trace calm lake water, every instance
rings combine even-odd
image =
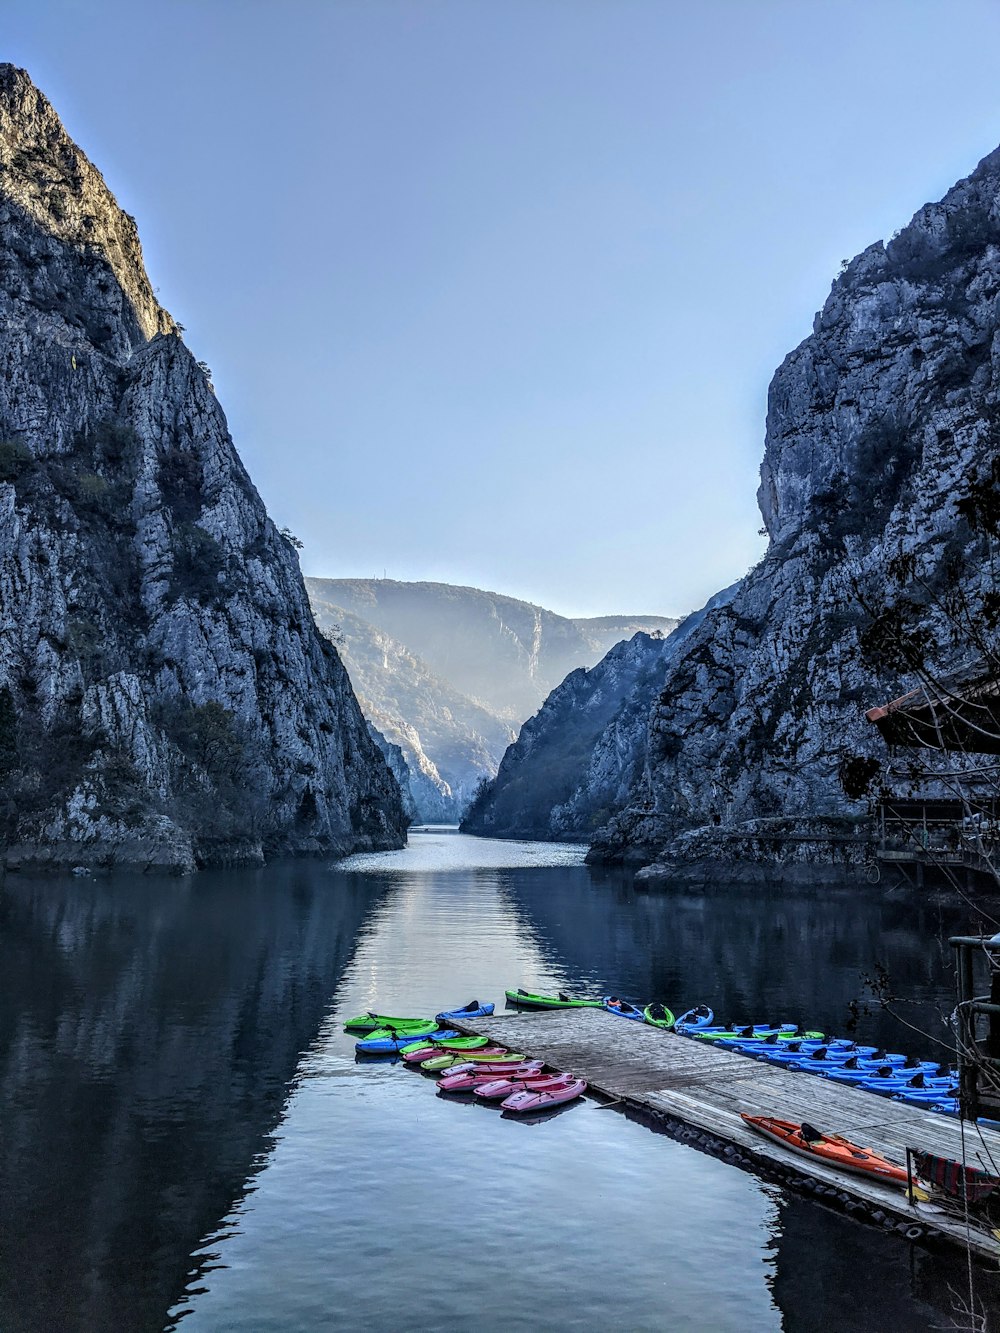
[[[865,973],[887,963],[911,1021],[928,1027],[954,1002],[946,934],[963,920],[912,901],[879,902],[871,890],[636,892],[630,877],[584,868],[580,848],[486,841],[437,830],[413,834],[408,850],[331,865],[303,862],[181,879],[8,879],[0,888],[0,1326],[2,1331],[426,1329],[819,1330],[912,1330],[947,1324],[963,1265],[927,1255],[586,1102],[535,1125],[502,1120],[494,1109],[436,1098],[432,1081],[398,1064],[358,1063],[342,1020],[369,1008],[421,1015],[477,998],[501,1003],[505,986],[608,990],[680,1009],[707,1000],[723,1018],[782,1018],[842,1030]],[[861,1018],[860,1034],[899,1048],[901,1031],[885,1013]]]

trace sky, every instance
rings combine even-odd
[[[303,572],[319,576],[442,580],[505,592],[571,615],[688,612],[744,573],[764,552],[756,501],[769,380],[784,356],[808,334],[842,261],[893,232],[1000,143],[1000,4],[992,0],[497,0],[5,0],[0,11],[0,57],[26,68],[139,226],[151,279],[197,357],[208,362],[238,449],[276,522],[301,538]]]

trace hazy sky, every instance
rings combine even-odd
[[[0,9],[0,57],[26,67],[139,225],[151,277],[198,358],[208,360],[238,448],[275,519],[300,535],[307,574],[451,580],[508,592],[571,614],[688,611],[744,572],[763,550],[755,499],[768,381],[784,355],[808,333],[842,259],[895,230],[1000,142],[1000,3],[982,0],[189,0],[6,0]]]

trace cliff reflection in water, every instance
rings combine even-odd
[[[382,884],[339,876],[311,862],[252,871],[204,874],[192,880],[7,880],[0,892],[0,1101],[0,1326],[5,1330],[156,1329],[187,1278],[191,1251],[240,1196],[279,1119],[300,1053],[313,1040],[366,914],[384,891]]]
[[[884,963],[899,994],[906,996],[905,1018],[925,1031],[949,1038],[941,1018],[955,1007],[955,987],[948,933],[964,926],[966,918],[956,910],[936,907],[915,896],[888,902],[866,888],[771,889],[724,884],[709,892],[679,888],[656,892],[636,891],[627,872],[582,871],[542,883],[529,876],[506,876],[503,891],[536,940],[548,964],[570,984],[586,988],[608,986],[635,1000],[661,999],[677,1011],[702,1002],[712,1004],[719,1020],[790,1021],[841,1033],[846,1028],[851,1000],[861,1000],[858,1035],[894,1049],[911,1048],[921,1040],[870,1002],[862,978]],[[929,1039],[923,1043],[930,1055],[938,1052]]]

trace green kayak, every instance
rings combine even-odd
[[[816,1031],[797,1031],[790,1025],[783,1030],[763,1027],[749,1033],[746,1028],[726,1029],[710,1029],[703,1032],[695,1031],[692,1035],[699,1041],[712,1043],[722,1041],[763,1041],[773,1035],[778,1042],[801,1040],[820,1040],[824,1034]]]
[[[646,1023],[653,1025],[665,1030],[669,1030],[673,1027],[675,1020],[674,1014],[662,1004],[656,1003],[646,1006],[643,1012]]]
[[[435,1027],[435,1020],[429,1018],[397,1017],[368,1013],[347,1021],[344,1025],[344,1031],[372,1032],[391,1027],[402,1032],[411,1029],[424,1031]]]
[[[484,1036],[468,1036],[440,1040],[436,1040],[432,1037],[418,1039],[401,1048],[400,1053],[404,1056],[414,1051],[432,1046],[441,1050],[458,1051],[464,1051],[475,1050],[487,1045],[489,1039]]]
[[[491,1065],[520,1064],[526,1059],[523,1054],[513,1053],[495,1054],[487,1054],[480,1051],[468,1051],[464,1052],[445,1052],[420,1063],[421,1070],[434,1072],[449,1068],[453,1065],[467,1062],[484,1063]]]
[[[529,992],[520,988],[516,990],[507,990],[505,994],[509,1003],[523,1008],[554,1009],[589,1007],[602,1008],[602,1000],[572,997],[560,991],[557,995],[548,995]]]

